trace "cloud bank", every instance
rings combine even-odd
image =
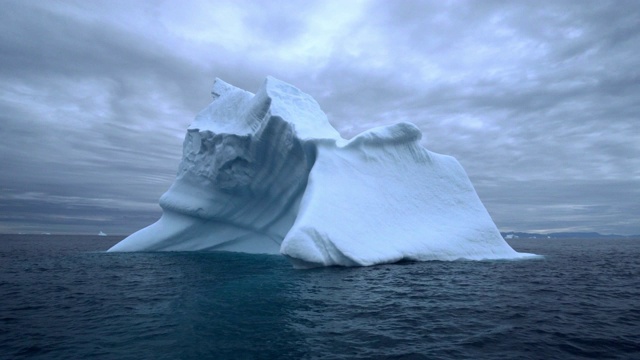
[[[463,1],[311,1],[303,5],[285,1],[96,2],[78,1],[41,2],[8,0],[0,5],[0,232],[129,233],[154,221],[161,214],[156,200],[170,185],[177,169],[184,131],[197,112],[210,102],[209,91],[215,77],[251,91],[257,89],[266,75],[273,75],[314,96],[341,134],[347,138],[371,127],[405,121],[415,123],[424,133],[423,144],[432,151],[453,155],[462,163],[498,227],[504,231],[593,231],[626,234],[640,234],[640,68],[640,8],[635,1],[545,1],[541,2]]]

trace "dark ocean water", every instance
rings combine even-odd
[[[360,268],[326,268],[295,271],[283,257],[229,253],[107,253],[103,252],[121,238],[89,236],[24,236],[0,235],[0,359],[83,359],[462,359],[501,359],[640,358],[640,240],[511,240],[515,250],[546,255],[543,260],[473,262],[469,261],[406,263]]]

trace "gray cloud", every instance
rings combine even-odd
[[[6,1],[0,4],[0,227],[0,232],[35,231],[128,233],[153,221],[159,214],[157,199],[172,182],[180,157],[182,135],[195,114],[209,102],[209,88],[215,76],[252,92],[268,74],[289,82],[314,96],[343,135],[349,138],[371,127],[402,121],[413,122],[424,131],[423,143],[430,150],[455,156],[463,164],[497,225],[504,230],[531,231],[598,231],[606,233],[640,233],[640,193],[640,121],[640,65],[636,55],[640,47],[640,9],[634,1],[545,1],[534,4],[510,2],[373,1],[347,4],[318,1],[295,7],[289,2],[186,2],[178,6],[170,2],[40,2]]]

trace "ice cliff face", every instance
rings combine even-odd
[[[369,130],[348,141],[340,137],[314,99],[290,85],[269,77],[255,95],[227,84],[217,78],[212,93],[215,100],[198,115],[187,131],[183,149],[183,158],[174,184],[160,199],[163,215],[159,221],[131,235],[108,251],[221,250],[260,253],[282,254],[290,258],[294,265],[303,267],[336,265],[353,266],[393,262],[403,259],[432,260],[516,258],[528,255],[515,252],[502,238],[462,168],[454,158],[429,152],[418,144],[422,134],[414,125],[403,123]]]

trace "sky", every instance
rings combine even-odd
[[[328,1],[90,1],[0,0],[0,233],[87,233],[128,234],[156,221],[162,213],[157,201],[173,182],[180,160],[184,133],[196,114],[211,102],[210,91],[215,77],[254,93],[269,74],[293,85],[314,97],[342,136],[348,139],[369,128],[404,121],[417,125],[423,132],[422,145],[431,151],[457,157],[500,231],[551,232],[595,231],[605,234],[640,234],[640,4],[637,0],[533,1]]]

